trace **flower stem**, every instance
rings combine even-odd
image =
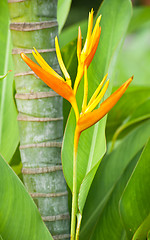
[[[75,130],[74,141],[74,148],[73,165],[73,184],[72,201],[72,207],[71,224],[71,240],[75,240],[75,235],[76,221],[77,205],[77,153],[78,145],[80,134],[79,129],[78,131],[78,127],[77,126]]]
[[[77,216],[77,221],[76,234],[75,240],[79,240],[79,235],[81,223],[82,217],[81,213],[78,213]]]

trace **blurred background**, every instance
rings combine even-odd
[[[90,8],[94,8],[94,10],[96,13],[99,7],[101,1],[102,3],[102,0],[99,1],[95,0],[89,1],[91,0],[73,0],[71,5],[71,9],[65,25],[65,27],[74,23],[78,21],[84,20],[87,16],[87,12],[88,12],[92,9]],[[133,6],[150,6],[150,0],[132,0]]]

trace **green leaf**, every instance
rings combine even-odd
[[[86,203],[83,214],[83,220],[81,228],[80,236],[81,240],[84,239],[90,239],[91,235],[96,231],[100,230],[105,238],[96,238],[99,239],[112,239],[111,236],[108,237],[110,231],[110,233],[119,226],[121,227],[121,223],[118,220],[118,204],[116,209],[116,201],[119,197],[115,196],[115,191],[119,191],[119,195],[122,193],[121,184],[125,183],[128,179],[126,177],[126,173],[128,177],[128,169],[124,176],[124,173],[130,164],[132,160],[138,153],[143,147],[147,141],[150,135],[150,120],[148,120],[136,128],[125,137],[116,148],[112,153],[105,155],[97,172],[91,187]],[[122,238],[116,238],[113,238],[119,240]],[[110,215],[107,219],[106,215]],[[121,234],[120,229],[118,234]],[[117,190],[114,188],[120,188]],[[122,178],[127,180],[122,180]],[[106,226],[108,227],[106,231]]]
[[[59,26],[58,28],[59,32],[60,33],[64,25],[68,15],[71,5],[72,0],[58,0],[57,9],[57,18]]]
[[[126,230],[129,237],[130,238],[134,235],[133,240],[139,239],[140,240],[145,240],[148,232],[150,228],[150,204],[148,200],[150,197],[149,185],[150,179],[150,163],[149,159],[150,153],[150,139],[144,149],[139,161],[126,187],[120,202],[120,211],[123,222]]]
[[[43,221],[42,220],[37,208],[32,199],[27,192],[25,188],[19,179],[0,155],[0,204],[1,208],[0,215],[0,233],[3,239],[8,240],[25,240],[29,239],[34,240],[42,239],[47,240],[53,239],[47,229]]]
[[[147,236],[147,240],[150,240],[150,231],[149,231]]]
[[[98,222],[97,220],[96,226],[93,232],[93,234],[91,234],[90,239],[97,240],[101,239],[106,240],[110,239],[113,240],[119,240],[123,238],[125,233],[120,216],[119,211],[119,201],[126,185],[139,158],[141,151],[129,162],[129,163],[120,177],[117,181],[116,184],[113,189],[106,204],[103,209],[103,211],[100,216]]]
[[[0,80],[0,153],[8,162],[11,159],[15,151],[19,141],[19,137],[17,119],[17,112],[14,100],[13,91],[13,72],[10,72],[7,77],[2,80]],[[8,70],[13,70],[13,66],[12,62],[11,53],[12,48],[11,47],[11,41],[8,20],[8,5],[7,1],[0,1],[0,9],[2,13],[1,15],[0,13],[0,42],[1,52],[0,63],[0,70],[2,74],[8,72]]]
[[[150,119],[150,114],[149,110],[150,106],[150,99],[145,100],[143,103],[138,106],[132,114],[131,116],[128,116],[128,118],[126,122],[117,129],[112,139],[112,144],[111,151],[113,147],[117,138],[121,135],[126,134],[130,131],[136,126],[142,122],[148,119]]]
[[[76,76],[77,64],[78,64],[77,61],[77,39],[74,40],[70,42],[61,49],[61,53],[63,58],[63,60],[67,69],[67,71],[68,71],[72,81],[72,86],[73,84]]]
[[[3,74],[4,74],[4,69],[6,53],[7,41],[7,37],[9,25],[9,19],[8,8],[8,4],[7,0],[2,0],[4,1],[0,1],[0,24],[1,22],[0,27],[0,54],[1,52],[0,61],[0,75]]]
[[[87,18],[86,20],[79,22],[78,23],[68,27],[64,29],[61,33],[59,37],[60,47],[62,48],[66,46],[68,44],[75,39],[77,39],[78,33],[78,28],[80,25],[81,29],[83,38],[87,37],[86,36],[87,28]]]
[[[135,118],[139,118],[145,114],[146,112],[146,110],[148,114],[149,110],[148,112],[149,107],[146,107],[145,103],[148,101],[149,101],[150,95],[150,88],[148,87],[134,87],[131,86],[128,90],[122,97],[119,101],[114,107],[111,111],[111,112],[108,116],[107,124],[106,129],[106,133],[107,141],[111,141],[114,134],[117,129],[125,124],[131,120],[133,120]],[[143,105],[143,110],[142,108]]]
[[[19,146],[19,144],[12,158],[9,163],[9,164],[13,170],[22,181],[23,181],[22,170],[22,165],[20,153]]]
[[[101,25],[102,29],[101,37],[98,49],[91,65],[88,70],[89,88],[89,97],[90,97],[107,71],[111,72],[120,47],[131,16],[131,5],[130,1],[122,0],[124,1],[116,0],[111,4],[110,0],[106,0],[108,1],[104,1],[98,13],[102,15]],[[106,150],[105,135],[105,131],[106,117],[94,126],[87,130],[82,133],[80,138],[78,150],[77,161],[77,188],[79,193],[78,204],[79,209],[82,214],[83,209],[89,189],[99,164]],[[73,149],[70,147],[73,146],[74,131],[75,127],[75,121],[74,114],[75,113],[71,112],[66,129],[64,138],[62,154],[62,160],[64,173],[67,183],[72,191],[72,163]],[[78,106],[81,106],[83,93],[83,82],[81,82],[77,95],[78,101]]]

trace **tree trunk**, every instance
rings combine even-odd
[[[19,114],[18,119],[20,134],[20,150],[23,167],[22,172],[25,185],[35,202],[47,227],[55,239],[69,239],[69,229],[70,223],[68,209],[68,197],[66,185],[62,171],[61,160],[61,149],[63,130],[62,103],[62,98],[57,94],[46,86],[29,68],[23,61],[19,55],[22,51],[27,54],[33,60],[32,50],[35,46],[37,49],[52,68],[59,72],[59,68],[55,52],[54,43],[54,38],[57,34],[58,25],[56,18],[57,0],[8,0],[11,22],[10,26],[13,44],[13,49],[12,53],[15,67],[16,101]]]

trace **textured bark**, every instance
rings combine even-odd
[[[49,230],[54,237],[54,239],[69,239],[69,230],[70,222],[68,210],[68,198],[66,185],[62,171],[61,160],[61,148],[63,129],[62,104],[62,98],[44,84],[31,70],[23,61],[19,55],[22,51],[28,55],[33,60],[32,51],[33,46],[37,48],[37,49],[52,68],[59,72],[59,69],[54,46],[54,38],[57,34],[57,22],[56,18],[57,0],[8,0],[11,22],[10,26],[13,43],[13,49],[12,53],[15,67],[16,101],[19,114],[18,116],[18,120],[20,132],[20,150],[23,167],[22,172],[25,185],[37,205],[43,219]]]

